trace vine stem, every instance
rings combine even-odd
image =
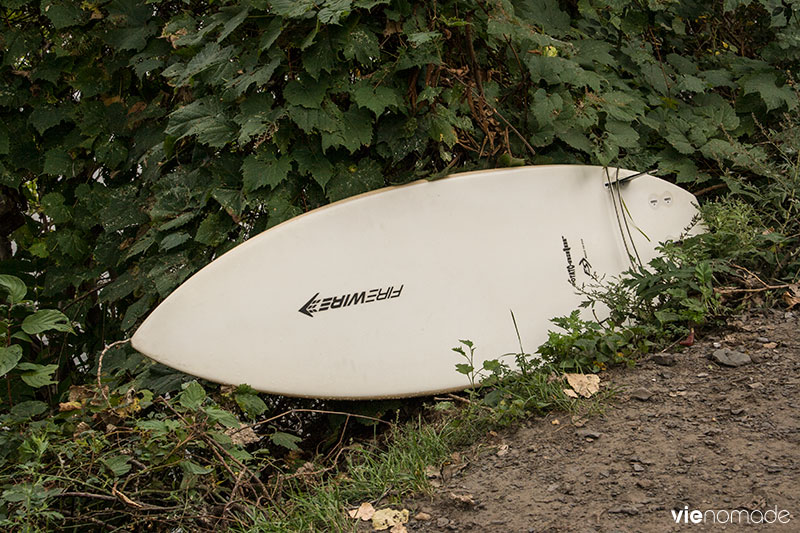
[[[130,339],[125,339],[117,341],[105,346],[102,351],[98,360],[97,377],[97,385],[98,389],[105,400],[109,407],[111,407],[110,402],[108,395],[102,386],[101,381],[102,367],[104,358],[108,350],[120,345],[125,344],[130,342]]]

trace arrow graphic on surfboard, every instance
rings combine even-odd
[[[399,286],[401,287],[390,286],[383,288],[376,288],[322,298],[319,298],[320,292],[318,292],[307,301],[298,311],[306,316],[313,317],[315,313],[329,310],[345,308],[350,306],[366,304],[400,297],[403,291],[404,285]]]

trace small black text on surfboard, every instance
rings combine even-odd
[[[308,300],[299,310],[299,312],[313,318],[315,313],[331,310],[339,309],[351,306],[371,303],[399,297],[401,295],[404,285],[401,285],[398,289],[393,286],[386,288],[379,288],[340,295],[340,296],[319,297],[320,293],[317,293]]]

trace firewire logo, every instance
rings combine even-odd
[[[783,524],[787,524],[791,519],[791,513],[787,510],[778,510],[777,506],[773,509],[769,509],[763,512],[760,510],[708,510],[704,511],[696,510],[690,510],[687,505],[682,510],[672,509],[671,513],[675,523],[694,524],[706,523],[719,524],[773,524],[777,522]]]

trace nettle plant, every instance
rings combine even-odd
[[[34,389],[57,383],[52,377],[58,368],[47,348],[48,340],[46,333],[72,333],[74,330],[68,318],[62,312],[52,309],[37,309],[34,301],[25,298],[28,292],[26,285],[20,278],[10,275],[0,275],[0,336],[0,377],[5,378],[7,394],[2,403],[7,402],[10,407],[21,399],[30,399]]]

